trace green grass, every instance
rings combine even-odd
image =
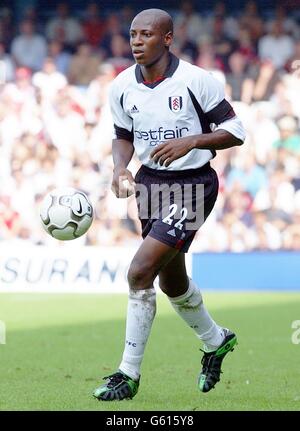
[[[200,366],[201,354],[197,340],[193,333],[176,314],[163,296],[158,296],[158,311],[147,347],[142,369],[142,377],[139,392],[135,398],[129,401],[105,403],[94,400],[91,395],[103,376],[113,372],[118,365],[123,351],[127,295],[59,295],[37,294],[0,294],[0,320],[4,321],[7,327],[6,344],[0,346],[0,410],[103,410],[107,411],[170,410],[300,410],[300,344],[296,345],[291,342],[292,320],[300,320],[300,294],[264,293],[212,293],[204,295],[207,307],[217,322],[235,330],[240,344],[224,359],[222,381],[208,394],[199,393],[196,382]]]

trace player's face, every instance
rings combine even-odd
[[[170,46],[172,39],[172,32],[164,33],[163,29],[158,26],[160,25],[149,18],[144,18],[138,17],[133,20],[130,30],[130,43],[133,55],[137,64],[148,66],[156,63],[166,51],[166,47]]]

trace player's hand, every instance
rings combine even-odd
[[[187,137],[167,140],[167,141],[159,145],[151,152],[150,157],[154,162],[167,167],[175,160],[185,155],[194,148],[194,139],[191,135]]]
[[[111,188],[116,197],[121,198],[126,198],[132,195],[135,191],[134,187],[136,185],[132,174],[128,169],[124,168],[114,169],[112,184]]]

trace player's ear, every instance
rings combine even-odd
[[[174,32],[170,31],[169,32],[165,34],[164,43],[165,43],[165,47],[170,47],[171,44],[173,39],[173,33]]]

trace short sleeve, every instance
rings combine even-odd
[[[133,126],[132,119],[126,113],[123,108],[123,101],[124,93],[118,89],[118,86],[113,83],[110,89],[109,96],[109,101],[112,115],[114,123],[115,134],[114,138],[131,140],[129,141],[133,142],[133,131],[132,133]]]
[[[193,95],[196,100],[205,119],[210,124],[214,124],[218,125],[230,119],[235,117],[235,113],[230,103],[225,98],[225,92],[224,85],[210,73],[200,68],[197,77],[196,82],[193,82]]]
[[[203,112],[203,116],[209,124],[214,124],[218,127],[214,130],[226,130],[242,141],[245,139],[245,131],[240,120],[236,115],[232,106],[225,98],[225,92],[224,85],[210,73],[201,69],[201,74],[198,75],[198,85],[193,84],[196,91],[194,96],[197,100]]]
[[[225,99],[225,92],[224,85],[212,75],[212,73],[206,71],[202,71],[202,75],[199,84],[199,88],[198,86],[199,91],[198,95],[200,104],[204,112],[205,113],[209,112]]]

